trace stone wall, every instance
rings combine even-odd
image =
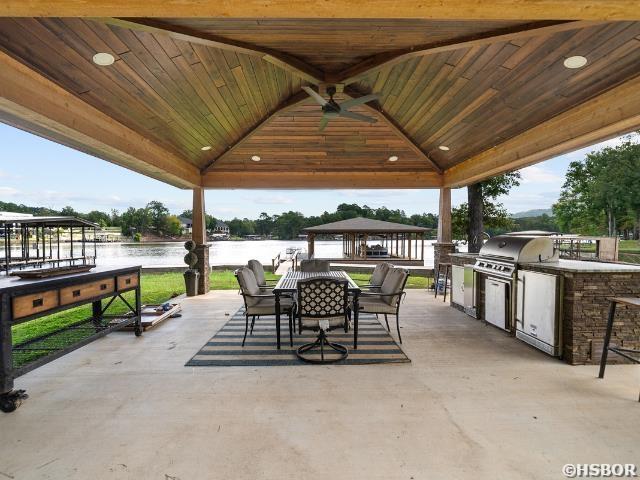
[[[451,263],[451,259],[450,255],[456,252],[456,248],[455,244],[451,243],[434,243],[434,271],[437,271],[437,267],[439,263]]]

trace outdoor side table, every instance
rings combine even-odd
[[[615,346],[610,346],[610,343],[614,319],[617,305],[620,304],[628,306],[640,307],[640,298],[636,297],[615,297],[610,299],[610,303],[607,326],[601,359],[599,374],[599,378],[603,378],[605,371],[608,353],[610,351],[620,356],[637,364],[640,364],[640,358],[632,356],[635,355],[640,355],[640,349],[628,349]],[[640,403],[640,394],[638,400]]]

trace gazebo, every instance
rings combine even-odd
[[[307,234],[309,257],[315,257],[315,239],[317,235],[342,235],[342,259],[352,263],[369,263],[391,258],[396,263],[423,265],[424,261],[424,235],[430,230],[422,227],[359,217],[358,217],[307,228],[302,231]],[[379,240],[377,244],[371,245],[371,240]]]
[[[4,0],[0,14],[0,121],[194,193],[192,238],[197,244],[202,294],[208,290],[208,252],[204,212],[204,189],[346,189],[440,189],[438,241],[433,250],[436,264],[454,249],[451,239],[451,189],[467,186],[640,128],[640,12],[636,1],[505,0],[495,4],[476,0],[370,1],[365,3],[342,0],[313,5],[296,0],[273,0],[268,2],[136,1],[109,0],[76,2]],[[334,117],[321,130],[324,114],[317,97],[354,106],[347,116]]]

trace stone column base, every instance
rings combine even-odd
[[[451,243],[434,243],[434,272],[437,271],[437,267],[439,263],[451,263],[450,253],[451,254],[456,252],[456,248],[455,244]]]
[[[198,282],[198,295],[206,294],[210,289],[210,282],[209,245],[196,245],[195,252],[199,258],[195,268],[199,271],[200,274]]]

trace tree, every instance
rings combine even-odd
[[[633,237],[637,239],[640,235],[640,144],[634,141],[638,137],[628,136],[620,145],[591,152],[582,160],[572,162],[569,166],[559,201],[552,207],[560,228],[577,233],[597,235],[605,233],[611,236],[617,235],[620,230],[625,230],[626,234],[631,230]]]
[[[166,219],[165,232],[168,235],[175,236],[179,236],[183,233],[182,230],[182,225],[180,221],[177,216],[173,215],[169,215]]]
[[[305,225],[305,217],[299,212],[290,211],[279,215],[275,223],[275,229],[279,239],[296,239],[301,230]]]
[[[456,224],[458,229],[464,225],[468,246],[468,251],[475,253],[479,251],[482,245],[485,226],[496,228],[507,228],[512,225],[509,216],[501,203],[494,203],[497,197],[507,194],[511,188],[520,184],[521,176],[519,172],[511,172],[468,186],[468,203],[462,205],[457,209],[452,209],[452,216],[466,213],[465,218],[452,219],[452,225]],[[457,232],[458,236],[463,232]]]
[[[146,209],[148,212],[151,220],[151,224],[154,230],[158,233],[162,233],[166,224],[166,219],[169,214],[169,210],[164,206],[164,204],[158,201],[152,201],[147,204]]]

